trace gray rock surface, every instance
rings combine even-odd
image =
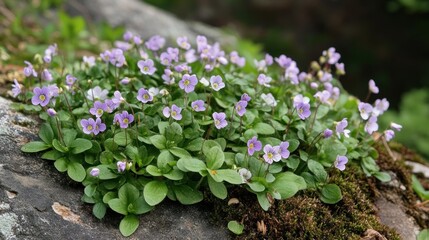
[[[113,26],[123,26],[127,29],[135,33],[139,33],[144,39],[157,34],[162,36],[173,42],[180,36],[187,36],[190,41],[193,41],[197,35],[201,34],[205,35],[210,39],[225,44],[233,45],[237,40],[230,35],[228,35],[217,29],[201,23],[193,22],[185,22],[177,18],[171,14],[156,8],[139,0],[68,0],[66,3],[66,8],[69,13],[73,15],[82,15],[87,21],[94,22],[98,22],[103,21],[108,23]]]
[[[21,153],[20,146],[26,142],[36,139],[37,122],[33,119],[10,109],[10,101],[0,97],[0,239],[106,239],[123,239],[118,229],[121,216],[113,212],[108,212],[105,219],[101,221],[92,216],[92,206],[84,203],[79,199],[83,193],[83,187],[69,180],[67,175],[62,174],[57,171],[51,162],[43,160],[33,154],[31,155]],[[205,209],[203,205],[185,206],[172,202],[168,202],[161,205],[151,212],[141,216],[139,229],[129,239],[229,239],[228,231],[224,228],[213,225],[210,221],[210,210]]]

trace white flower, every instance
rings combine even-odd
[[[90,89],[88,90],[86,95],[87,99],[92,101],[96,100],[100,100],[102,101],[106,99],[107,99],[108,91],[109,90],[103,89],[102,89],[98,86],[94,87],[96,88]]]
[[[277,103],[275,99],[271,93],[266,94],[262,93],[261,96],[262,100],[263,99],[265,103],[265,105],[272,107],[274,107],[278,104]]]

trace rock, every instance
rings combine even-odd
[[[0,239],[123,239],[118,229],[121,216],[109,210],[105,218],[101,221],[92,216],[92,205],[84,204],[80,199],[83,193],[83,187],[70,181],[67,175],[58,172],[51,162],[43,160],[34,155],[23,154],[20,150],[20,146],[26,142],[36,139],[37,121],[20,113],[16,113],[10,109],[10,101],[0,97],[0,154],[1,158],[0,165]],[[140,221],[141,225],[131,239],[227,239],[229,235],[227,229],[210,223],[210,212],[202,205],[184,206],[174,202],[166,202],[157,207],[151,212],[141,216]]]
[[[429,179],[429,167],[422,164],[416,162],[406,161],[405,162],[406,165],[411,167],[413,173],[421,173],[425,176],[424,177]]]
[[[193,22],[185,22],[177,18],[171,14],[156,8],[139,0],[74,0],[70,1],[66,1],[66,8],[69,13],[73,15],[80,15],[90,22],[99,22],[103,21],[108,23],[112,26],[123,26],[128,30],[140,34],[144,39],[157,34],[167,38],[171,42],[175,42],[175,39],[180,36],[187,36],[190,41],[194,41],[195,37],[200,34],[205,35],[213,41],[218,41],[223,44],[235,44],[236,40],[235,38],[220,31],[220,30],[201,23]]]

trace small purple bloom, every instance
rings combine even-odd
[[[78,79],[70,74],[67,74],[66,77],[66,83],[70,88],[76,81]]]
[[[31,76],[31,75],[35,77],[37,77],[37,73],[34,69],[33,66],[30,62],[26,61],[23,62],[27,65],[24,69],[24,75],[27,77]]]
[[[241,100],[248,102],[252,99],[251,98],[247,93],[245,93],[241,96]]]
[[[336,69],[336,73],[339,75],[344,75],[345,73],[345,68],[344,63],[336,63],[335,65]]]
[[[396,123],[392,122],[391,121],[390,127],[394,130],[399,132],[400,130],[401,132],[402,127],[403,126]]]
[[[141,45],[143,42],[140,36],[136,35],[132,38],[134,44],[137,45]]]
[[[234,51],[230,53],[230,59],[231,63],[235,64],[240,67],[244,67],[245,63],[245,59],[244,57],[240,57],[236,51]]]
[[[83,56],[83,60],[84,64],[85,64],[90,67],[93,67],[95,64],[95,57],[93,56]]]
[[[156,70],[155,66],[154,68],[154,64],[153,60],[149,59],[145,60],[139,60],[137,64],[141,72],[142,73],[146,75],[153,75]]]
[[[222,112],[218,113],[219,112],[214,112],[212,115],[212,116],[214,120],[215,127],[218,129],[221,129],[227,126],[228,124],[226,120],[226,114]]]
[[[386,141],[390,141],[395,136],[395,132],[394,131],[389,129],[389,130],[384,131],[384,133]]]
[[[307,104],[311,101],[310,100],[308,97],[303,97],[303,95],[301,94],[299,94],[295,96],[293,100],[293,105],[295,108],[299,105],[304,103]]]
[[[104,52],[100,53],[100,57],[105,63],[109,63],[112,56],[111,56],[112,54],[110,50],[105,50]]]
[[[95,122],[95,127],[93,131],[94,134],[96,135],[101,132],[104,132],[106,129],[106,125],[103,123],[102,123],[100,118],[97,118]]]
[[[48,110],[46,111],[48,115],[52,117],[55,116],[56,116],[57,112],[52,108],[48,108],[50,109],[46,109]]]
[[[130,83],[131,80],[127,77],[124,78],[120,81],[120,85],[121,84],[125,85]]]
[[[120,128],[127,128],[129,124],[130,124],[134,121],[134,117],[133,115],[128,113],[127,111],[122,111],[124,112],[115,114],[114,119],[114,123],[119,124],[120,126]]]
[[[238,101],[235,107],[235,109],[238,115],[241,117],[245,114],[246,110],[246,109],[248,102],[243,100],[239,100],[241,101]]]
[[[280,149],[280,147],[278,146],[274,146],[274,147],[269,144],[268,144],[266,145],[265,145],[263,150],[265,154],[264,153],[263,157],[266,163],[271,164],[274,162],[277,162],[281,160]]]
[[[14,80],[14,84],[12,86],[12,91],[11,89],[14,98],[18,96],[21,92],[21,86],[15,78]]]
[[[149,50],[156,51],[160,50],[164,45],[166,40],[158,35],[153,35],[145,44],[145,45]]]
[[[221,76],[217,75],[216,76],[212,76],[210,79],[210,82],[211,86],[215,91],[219,91],[221,89],[225,87],[225,84],[222,79]]]
[[[118,161],[117,164],[117,168],[118,172],[124,172],[126,168],[126,162],[122,161]]]
[[[96,168],[92,168],[90,172],[90,175],[94,177],[97,177],[99,175],[100,171],[99,169],[95,167]]]
[[[333,132],[333,131],[329,129],[325,129],[323,135],[325,139],[328,138],[330,138],[332,136]]]
[[[250,178],[251,180],[252,174],[250,170],[249,172],[249,170],[245,168],[240,168],[238,172],[242,179],[243,184],[244,183],[247,183]]]
[[[102,116],[105,110],[106,111],[107,109],[107,104],[103,103],[99,101],[95,101],[93,107],[90,109],[90,113],[98,118]]]
[[[116,49],[112,49],[109,60],[111,64],[117,67],[121,67],[125,64],[126,60],[124,54],[123,55],[123,50],[118,48],[114,48]]]
[[[149,102],[153,100],[153,96],[145,89],[144,88],[140,88],[138,91],[137,99],[143,103],[145,103]]]
[[[306,103],[300,103],[300,104],[296,106],[296,109],[299,117],[303,120],[304,120],[310,116],[311,114],[310,108],[310,104]]]
[[[285,73],[285,79],[286,79],[290,80],[293,85],[297,85],[299,82],[298,76],[299,72],[299,70],[295,61],[292,61],[288,67],[286,68]]]
[[[207,49],[207,40],[205,36],[198,35],[196,38],[197,46],[197,48],[198,52],[202,52],[205,49]]]
[[[170,69],[166,68],[165,70],[164,68],[164,74],[161,76],[164,81],[164,84],[169,85],[170,85],[174,84],[175,80],[174,75],[173,77],[173,73]]]
[[[197,112],[205,111],[206,109],[204,105],[204,101],[202,100],[195,100],[197,101],[193,101],[191,104],[192,109]]]
[[[322,103],[325,104],[329,104],[329,100],[331,96],[331,93],[329,91],[325,90],[321,91],[320,91],[315,94],[314,97]]]
[[[270,93],[267,94],[263,93],[262,92],[261,97],[264,101],[263,105],[266,105],[270,107],[275,107],[277,106],[277,102],[273,95]]]
[[[370,79],[368,85],[369,83],[369,89],[371,93],[377,94],[379,93],[379,89],[376,85],[374,80],[372,79]]]
[[[338,137],[340,137],[340,134],[343,133],[345,137],[349,137],[350,130],[344,128],[346,128],[348,124],[348,122],[346,118],[343,118],[341,121],[336,123],[336,132]]]
[[[372,105],[367,103],[361,102],[358,105],[358,107],[360,114],[362,118],[362,119],[367,120],[371,114],[373,109]]]
[[[327,59],[328,63],[332,65],[338,62],[338,61],[341,57],[342,56],[338,53],[337,53],[335,48],[332,47],[327,50],[328,51],[323,51],[322,53]]]
[[[44,69],[41,74],[41,76],[42,80],[49,81],[49,82],[53,80],[52,74],[48,71],[50,70]]]
[[[248,140],[247,145],[248,149],[248,153],[251,157],[253,155],[255,151],[260,151],[262,148],[262,143],[259,141],[258,141],[256,136],[255,136]]]
[[[191,75],[187,74],[184,74],[181,81],[179,81],[179,87],[185,91],[187,93],[193,92],[198,82],[198,80],[195,74]]]
[[[270,84],[269,84],[272,80],[272,78],[268,76],[264,75],[266,74],[261,73],[257,78],[258,83],[263,86],[268,87],[270,87]]]
[[[378,99],[375,101],[375,105],[373,109],[373,114],[374,116],[378,116],[384,113],[389,107],[389,103],[386,98],[381,99],[383,100]]]
[[[178,37],[176,41],[179,47],[186,50],[189,50],[191,46],[188,41],[187,37],[185,36],[183,37]]]
[[[265,54],[265,59],[264,59],[268,67],[269,66],[273,64],[273,57],[269,54]]]
[[[124,99],[119,91],[115,91],[114,94],[114,98],[113,96],[111,100],[116,104],[119,105],[126,100]]]
[[[126,41],[130,41],[132,39],[133,35],[134,34],[130,31],[126,31],[123,35],[123,39]]]
[[[277,58],[275,58],[275,60],[278,64],[281,67],[285,69],[288,68],[292,61],[292,59],[282,54],[283,55],[281,55]]]
[[[90,89],[88,90],[86,95],[87,99],[93,101],[97,100],[101,100],[102,101],[106,99],[108,94],[108,90],[104,89],[102,89],[98,86],[97,86],[92,89]]]
[[[368,119],[367,123],[366,123],[364,128],[365,130],[368,134],[372,134],[374,132],[378,130],[377,118],[376,116],[372,116]]]
[[[120,104],[115,104],[112,100],[108,99],[105,102],[107,107],[106,110],[106,112],[111,113],[120,106],[118,105]]]
[[[171,116],[174,119],[178,121],[182,119],[182,115],[181,114],[182,108],[179,107],[174,104],[173,104],[171,108],[169,107],[168,106],[163,109],[163,115],[168,118]]]
[[[48,87],[41,87],[43,88],[35,87],[33,91],[34,95],[31,100],[33,105],[39,105],[43,107],[47,105],[49,102],[51,98],[51,94]]]
[[[348,160],[349,159],[345,156],[341,156],[339,155],[336,157],[336,161],[334,162],[334,166],[341,171],[345,170],[345,165],[347,164]]]
[[[323,82],[330,82],[333,78],[332,74],[327,72],[320,72],[323,74],[319,75],[319,78],[322,83]]]
[[[115,47],[123,51],[127,51],[132,48],[132,44],[128,43],[129,42],[119,41],[115,41],[114,44]]]
[[[82,119],[80,122],[82,129],[85,134],[90,134],[94,132],[96,126],[95,123],[94,119],[90,118],[88,119]]]
[[[279,152],[281,156],[283,159],[287,159],[290,155],[290,153],[288,149],[289,145],[289,142],[285,141],[287,142],[281,142],[279,146]]]

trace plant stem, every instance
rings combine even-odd
[[[309,129],[309,133],[311,133],[316,119],[317,113],[318,110],[321,104],[320,102],[316,107],[315,111],[314,112],[314,116]]]

